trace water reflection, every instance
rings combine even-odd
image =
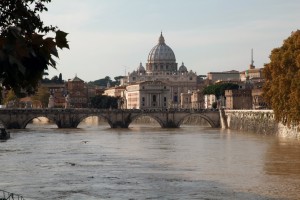
[[[271,144],[267,150],[265,158],[265,164],[264,169],[267,174],[272,175],[277,175],[296,176],[300,176],[300,141],[296,141],[289,139],[281,139],[283,138],[276,140]]]

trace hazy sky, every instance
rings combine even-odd
[[[72,78],[76,75],[85,81],[92,81],[109,76],[113,79],[117,76],[133,71],[138,67],[140,62],[145,66],[148,54],[152,48],[157,44],[160,33],[162,31],[167,45],[171,47],[175,54],[178,67],[183,61],[188,70],[196,71],[198,75],[210,72],[234,70],[242,71],[248,68],[251,60],[251,49],[254,48],[254,65],[262,68],[264,63],[268,63],[271,50],[282,45],[284,39],[290,36],[291,32],[300,28],[300,0],[294,0],[83,0],[53,0],[48,6],[49,11],[42,15],[42,19],[48,24],[56,25],[64,31],[69,33],[68,38],[71,49],[60,51],[60,57],[58,61],[57,70],[49,69],[49,78],[62,73],[64,79]]]

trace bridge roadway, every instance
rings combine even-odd
[[[220,127],[220,116],[219,111],[207,110],[202,109],[196,110],[184,109],[186,110],[174,109],[168,109],[162,110],[158,109],[152,110],[124,109],[95,109],[85,108],[81,109],[77,108],[59,109],[60,108],[38,109],[29,109],[7,108],[0,108],[0,124],[1,122],[6,129],[25,129],[28,123],[31,122],[34,118],[41,117],[45,117],[53,122],[60,128],[77,128],[78,124],[84,119],[91,116],[97,116],[105,119],[112,128],[126,128],[137,118],[144,116],[148,116],[156,120],[162,128],[179,128],[185,118],[192,115],[196,115],[204,119],[213,127]]]

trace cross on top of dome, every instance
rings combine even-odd
[[[165,42],[164,38],[162,34],[162,31],[161,34],[159,38],[159,44],[165,44]]]

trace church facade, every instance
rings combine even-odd
[[[145,69],[141,62],[136,70],[128,73],[127,77],[123,80],[123,84],[126,85],[125,95],[126,97],[127,109],[154,108],[182,108],[181,95],[182,93],[186,93],[197,90],[197,72],[189,71],[183,62],[178,69],[178,66],[175,55],[172,49],[165,43],[165,40],[161,32],[157,45],[156,45],[150,50]]]

